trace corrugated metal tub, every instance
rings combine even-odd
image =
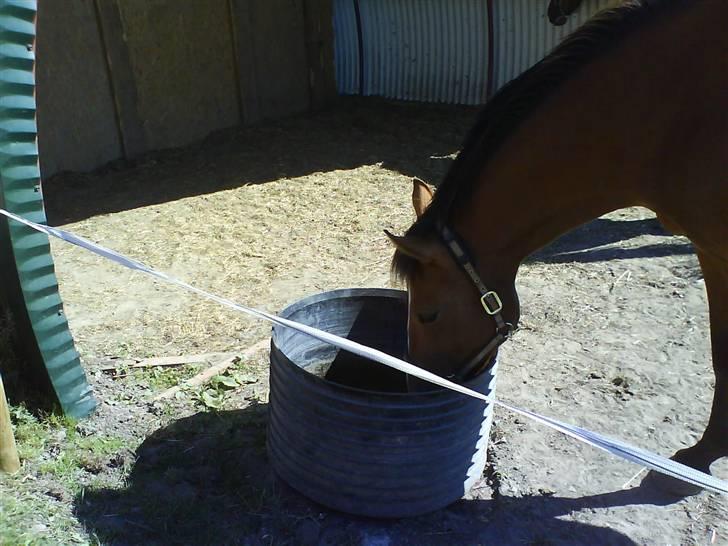
[[[374,517],[402,517],[419,515],[444,507],[462,497],[480,477],[484,469],[488,436],[492,418],[492,405],[443,389],[422,393],[405,393],[404,375],[381,365],[364,360],[295,331],[275,325],[272,334],[268,439],[268,451],[272,466],[279,476],[296,490],[324,506],[348,513]],[[352,289],[329,292],[309,297],[290,306],[281,313],[283,317],[310,325],[377,348],[397,356],[404,354],[406,343],[406,292],[381,289]],[[494,391],[496,364],[467,385],[484,394]]]

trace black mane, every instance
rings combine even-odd
[[[559,87],[582,68],[621,42],[625,36],[642,27],[668,8],[687,4],[689,0],[632,0],[618,7],[600,12],[569,36],[544,59],[504,86],[486,103],[466,138],[461,150],[436,192],[431,204],[422,216],[407,230],[407,236],[430,237],[434,235],[438,224],[449,222],[451,214],[460,204],[471,196],[479,174],[487,162],[497,151],[506,138]],[[392,263],[392,272],[399,279],[408,280],[418,266],[414,260],[396,251]]]

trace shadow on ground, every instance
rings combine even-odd
[[[671,237],[670,233],[664,229],[656,218],[637,220],[615,220],[604,218],[599,218],[581,226],[561,237],[548,246],[530,256],[527,262],[562,263],[570,263],[579,262],[583,263],[605,261],[616,259],[627,259],[694,254],[694,246],[688,242],[674,242],[674,238],[667,242],[660,242],[635,246],[628,246],[619,244],[644,235]]]
[[[656,492],[640,488],[572,499],[551,496],[511,497],[500,496],[487,500],[462,500],[447,508],[425,516],[399,520],[376,520],[349,516],[328,510],[308,500],[288,487],[274,476],[265,453],[266,405],[254,404],[243,410],[198,414],[180,420],[150,436],[136,451],[137,459],[125,489],[86,490],[75,502],[75,511],[81,522],[105,544],[128,544],[351,545],[395,544],[400,545],[505,544],[549,545],[594,544],[630,545],[635,543],[615,530],[557,518],[579,510],[636,504],[667,504],[671,502]]]
[[[133,161],[116,161],[93,173],[60,173],[43,182],[44,199],[49,223],[55,225],[78,221],[101,214],[111,213],[252,184],[380,163],[386,168],[435,183],[443,177],[474,119],[478,109],[469,107],[398,102],[370,98],[342,97],[331,110],[277,121],[268,121],[255,126],[234,128],[215,133],[203,141],[187,147],[153,152]]]
[[[259,183],[375,164],[436,184],[443,179],[477,114],[477,108],[389,101],[375,98],[343,97],[330,110],[277,121],[268,121],[252,127],[240,127],[218,132],[197,144],[182,148],[157,151],[131,161],[114,162],[93,173],[60,173],[43,183],[44,200],[49,224],[58,225],[82,220],[91,217]],[[669,236],[655,218],[632,221],[598,219],[581,226],[530,257],[529,261],[553,263],[590,262],[694,253],[692,244],[671,242],[628,247],[616,244],[642,235]]]

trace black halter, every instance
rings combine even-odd
[[[465,271],[473,282],[480,294],[480,302],[485,312],[495,320],[495,336],[477,353],[469,360],[461,370],[451,376],[454,379],[463,381],[473,372],[479,371],[490,363],[484,362],[485,358],[494,351],[509,338],[513,325],[504,321],[501,313],[502,309],[502,301],[496,292],[487,288],[477,273],[466,250],[465,246],[455,232],[443,224],[440,228],[441,237],[457,264]]]

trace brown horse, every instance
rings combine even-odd
[[[692,447],[677,452],[672,458],[706,472],[715,460],[728,455],[728,113],[728,0],[641,0],[601,13],[564,41],[552,54],[501,90],[485,106],[455,162],[433,197],[426,185],[416,182],[413,200],[418,219],[403,237],[390,236],[396,247],[392,271],[407,282],[409,294],[409,359],[432,372],[461,379],[483,367],[519,320],[519,303],[513,282],[523,259],[570,229],[613,210],[630,206],[650,207],[667,229],[690,238],[696,248],[709,300],[713,361],[716,383],[711,416],[703,437]]]

